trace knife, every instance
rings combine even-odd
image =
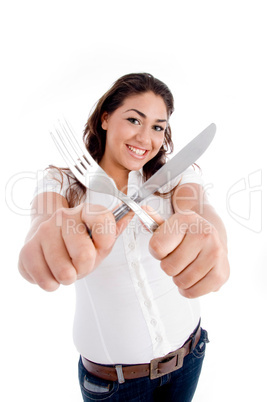
[[[130,197],[137,203],[139,203],[157,191],[170,181],[182,173],[200,157],[208,147],[214,138],[216,130],[216,125],[212,123],[191,141],[170,160],[165,164],[141,186],[139,190]],[[113,212],[117,221],[127,214],[130,209],[124,204]]]

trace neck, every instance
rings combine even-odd
[[[126,169],[121,167],[117,167],[111,166],[106,162],[104,158],[103,157],[99,164],[104,171],[114,180],[118,189],[124,193],[127,194],[128,177],[129,171]]]

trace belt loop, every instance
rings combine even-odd
[[[196,334],[192,334],[191,337],[191,341],[190,350],[189,354],[190,353],[193,351],[194,347],[195,340]]]
[[[117,371],[118,382],[121,384],[125,382],[124,376],[123,374],[122,365],[115,365],[116,373]]]
[[[192,333],[190,337],[191,339],[190,352],[189,352],[190,354],[193,350],[195,345],[193,344],[195,344],[195,340],[197,332],[200,327],[201,321],[201,317],[196,328],[193,334]]]

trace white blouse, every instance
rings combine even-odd
[[[200,317],[199,299],[188,299],[181,296],[171,277],[167,276],[160,267],[160,261],[153,258],[149,251],[148,246],[151,234],[145,230],[136,215],[121,235],[117,239],[111,252],[105,259],[91,274],[75,283],[76,291],[76,311],[74,321],[74,342],[79,353],[87,359],[102,364],[135,364],[148,363],[153,359],[164,355],[180,347],[190,335],[196,327]],[[63,186],[54,178],[58,175],[51,171],[40,180],[36,189],[35,195],[45,191],[54,191],[64,196],[69,182],[65,177]],[[173,214],[173,210],[170,198],[162,198],[154,195],[143,201],[158,212],[165,220]],[[180,184],[191,183],[203,184],[202,178],[192,167],[160,190],[164,192],[170,190],[181,180]],[[87,190],[86,201],[95,204],[102,205],[106,208],[112,209],[120,202],[112,197]],[[142,170],[130,172],[128,182],[128,195],[132,195],[143,183]]]

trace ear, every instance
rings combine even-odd
[[[106,112],[104,112],[101,117],[101,123],[102,123],[101,125],[103,130],[107,130],[108,126],[108,120],[109,114]]]

